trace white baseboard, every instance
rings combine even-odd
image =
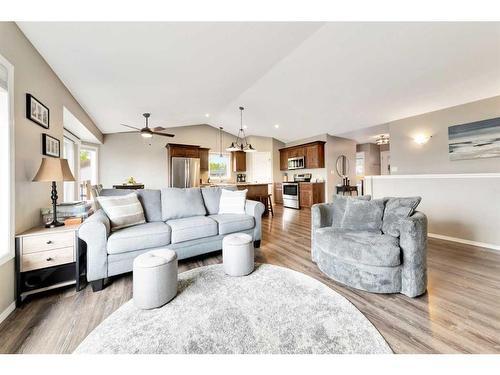
[[[500,251],[500,245],[496,245],[487,243],[480,242],[464,239],[448,236],[437,234],[432,233],[428,233],[428,237],[429,237],[446,240],[461,243],[475,246],[482,247],[494,250]]]
[[[14,311],[16,307],[16,303],[14,302],[12,302],[0,315],[0,323],[1,323]]]

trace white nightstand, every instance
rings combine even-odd
[[[72,225],[53,228],[37,227],[29,230],[16,236],[16,306],[20,305],[26,296],[43,291],[65,286],[75,284],[77,292],[81,290],[81,279],[85,276],[86,264],[84,246],[78,238],[79,225]]]

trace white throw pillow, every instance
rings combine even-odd
[[[224,189],[222,189],[221,194],[219,208],[219,214],[245,214],[245,205],[246,199],[247,189],[243,190],[232,191]]]
[[[96,197],[98,202],[110,220],[112,231],[127,227],[145,223],[145,217],[143,208],[135,192],[130,194],[119,196],[100,196]]]

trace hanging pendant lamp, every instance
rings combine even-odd
[[[235,151],[254,152],[256,151],[251,144],[247,142],[247,138],[245,132],[243,128],[243,113],[244,107],[239,107],[240,113],[240,128],[235,142],[232,142],[230,146],[225,150],[228,151]]]

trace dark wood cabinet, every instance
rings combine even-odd
[[[199,148],[200,168],[201,171],[208,171],[209,169],[209,149],[207,148]]]
[[[286,149],[282,149],[284,150],[280,150],[280,170],[288,170],[288,154]]]
[[[192,145],[176,144],[172,144],[170,143],[166,146],[169,153],[169,157],[178,157],[195,158],[199,158],[200,156],[200,146]]]
[[[282,183],[274,183],[274,202],[277,204],[283,204],[283,198],[282,187]]]
[[[319,203],[324,203],[325,199],[325,191],[323,182],[319,183],[315,183],[301,182],[299,185],[299,204],[301,208],[307,207],[309,208],[313,205]]]
[[[280,170],[288,170],[288,158],[300,157],[304,157],[305,161],[305,169],[325,168],[325,146],[324,148],[325,142],[321,141],[318,141],[305,144],[290,147],[278,150],[280,151]]]
[[[233,153],[232,151],[233,167],[233,171],[236,172],[246,172],[246,153],[243,151],[234,151]]]

